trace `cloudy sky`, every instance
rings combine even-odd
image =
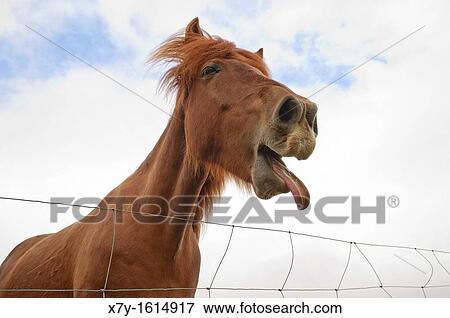
[[[141,1],[121,3],[108,1],[3,1],[0,6],[0,195],[47,200],[56,196],[102,196],[117,185],[135,169],[150,151],[167,124],[168,116],[36,35],[27,26],[43,34],[170,113],[173,103],[157,94],[156,89],[161,70],[146,68],[144,61],[153,48],[196,16],[207,31],[233,41],[239,46],[254,51],[262,47],[273,78],[286,84],[302,95],[307,96],[421,26],[426,27],[312,98],[319,106],[319,137],[316,150],[309,160],[301,163],[287,159],[286,163],[309,186],[313,204],[324,196],[361,196],[362,204],[374,206],[376,196],[396,195],[402,200],[396,209],[386,209],[386,224],[376,224],[374,215],[364,215],[361,224],[323,224],[310,212],[311,224],[303,224],[294,219],[285,221],[282,225],[264,225],[349,240],[450,250],[450,216],[446,200],[449,190],[450,131],[447,126],[450,120],[448,79],[450,50],[448,13],[450,9],[449,1],[379,1],[375,3],[323,1]],[[229,251],[215,282],[215,286],[280,287],[289,267],[291,255],[289,237],[280,233],[236,230]],[[295,260],[292,274],[286,288],[336,288],[345,265],[349,245],[301,237],[294,237]],[[32,235],[59,230],[75,221],[69,214],[57,223],[49,223],[49,207],[23,203],[0,201],[0,260],[16,245]],[[378,271],[384,285],[424,285],[432,270],[425,259],[413,251],[364,247],[365,251]],[[202,266],[200,286],[208,285],[227,243],[229,229],[208,225],[202,239]],[[378,285],[376,277],[360,254],[353,253],[343,287]],[[423,253],[434,267],[430,285],[450,284],[450,278],[431,253]],[[225,193],[232,195],[235,214],[247,197],[231,183]],[[422,296],[420,289],[390,289],[392,296]],[[330,215],[351,215],[348,203],[327,208]],[[342,296],[385,296],[381,290],[342,292]],[[450,288],[437,288],[428,290],[429,296],[450,296]],[[292,293],[293,296],[334,296],[334,293]],[[269,213],[275,209],[275,199],[261,202]],[[450,255],[438,254],[440,262],[450,269]],[[274,296],[278,293],[231,293],[231,295]],[[226,293],[216,292],[216,296],[231,296]]]

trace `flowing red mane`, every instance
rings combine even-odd
[[[202,36],[196,33],[186,34],[183,31],[172,36],[158,47],[149,58],[148,62],[153,65],[162,63],[171,66],[163,75],[160,82],[160,88],[164,89],[167,93],[177,92],[184,97],[194,79],[200,77],[201,68],[207,61],[217,58],[233,59],[241,61],[260,70],[264,75],[268,76],[268,69],[261,57],[249,51],[243,49],[237,48],[233,42],[228,41],[216,36],[212,36],[202,30]]]

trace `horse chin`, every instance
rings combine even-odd
[[[269,199],[276,195],[283,193],[291,192],[297,205],[300,210],[306,209],[309,205],[310,198],[308,190],[301,180],[294,175],[286,166],[282,160],[281,156],[266,146],[260,146],[258,150],[256,160],[251,173],[252,175],[252,184],[256,195],[262,199]]]
[[[273,169],[271,160],[269,157],[269,152],[272,150],[260,148],[258,151],[255,163],[252,170],[252,183],[255,193],[259,198],[264,199],[269,199],[279,194],[290,192],[286,184],[283,179],[276,175]],[[270,153],[270,155],[276,156],[276,153]]]

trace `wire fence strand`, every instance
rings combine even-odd
[[[112,240],[110,254],[105,280],[103,289],[102,294],[103,298],[106,298],[106,293],[105,291],[107,288],[108,281],[111,269],[111,266],[115,247],[116,235],[116,219],[117,215],[115,210],[113,210],[111,215],[112,219]]]
[[[282,286],[280,291],[284,297],[283,293],[282,292],[284,289],[291,274],[294,262],[295,256],[293,241],[292,236],[292,234],[289,230],[289,235],[291,250],[291,260],[288,272]]]
[[[357,244],[358,243],[354,243],[355,246],[367,262],[370,266],[378,281],[380,285],[378,286],[382,287],[383,285],[383,284],[380,277],[375,269],[373,265],[365,254],[360,248]]]
[[[352,251],[353,242],[350,242],[349,247],[349,251],[348,256],[345,267],[339,282],[337,289],[336,290],[335,289],[337,298],[339,298],[338,290],[340,289],[342,283],[349,266],[350,261],[351,257]]]
[[[217,275],[224,260],[228,252],[230,246],[234,231],[234,225],[231,229],[231,230],[228,242],[226,248],[222,257],[217,267],[212,279],[208,290],[209,296],[210,298],[211,296],[210,290],[212,289],[212,288]]]
[[[211,290],[234,291],[251,291],[274,292],[279,292],[279,288],[246,287],[167,287],[165,288],[161,287],[155,288],[127,288],[105,289],[104,291],[109,293],[118,292],[139,292],[146,291],[150,292],[159,291],[196,290]],[[376,289],[381,289],[377,284],[372,286],[362,286],[348,287],[339,289],[333,288],[285,288],[283,292],[325,292],[348,291],[352,291]],[[81,292],[88,292],[99,293],[103,291],[103,289],[85,289],[81,288],[65,289],[54,289],[32,288],[12,288],[4,289],[0,288],[0,292],[60,292],[72,292],[76,291]],[[401,285],[389,285],[383,286],[383,288],[396,289],[415,289],[419,290],[421,289],[425,290],[429,289],[450,288],[450,284],[445,285],[430,285],[425,287],[423,286]]]
[[[424,254],[417,250],[416,250],[419,255],[426,260],[426,261],[429,265],[431,269],[430,273],[430,277],[429,275],[428,279],[424,285],[425,288],[428,285],[432,278],[434,273],[434,268],[432,264],[429,260]]]
[[[436,254],[434,250],[432,252],[434,256],[438,263],[447,274],[448,275],[450,276],[450,272],[447,269],[439,259]]]
[[[49,201],[12,197],[0,196],[0,200],[5,200],[35,203],[53,205],[59,205],[71,207],[77,207],[91,209],[96,209],[108,211],[114,210],[118,212],[135,214],[163,219],[169,219],[185,221],[189,221],[189,218],[184,218],[176,216],[154,214],[137,211],[118,209],[87,205],[73,204],[62,202]],[[294,235],[302,236],[343,243],[351,243],[351,241],[337,238],[318,235],[307,233],[288,230],[270,228],[249,226],[244,225],[220,223],[206,220],[198,220],[199,223],[206,224],[229,227],[241,228],[251,230],[255,230],[275,232],[284,233],[288,234],[289,232]],[[404,249],[425,251],[441,253],[450,255],[450,250],[443,250],[401,245],[394,245],[363,242],[354,242],[355,244],[368,246],[388,248]]]

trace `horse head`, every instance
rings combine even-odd
[[[263,49],[253,52],[236,47],[232,42],[210,35],[200,27],[198,18],[190,22],[183,32],[171,37],[156,50],[150,62],[170,62],[172,67],[165,73],[161,84],[170,91],[177,91],[177,105],[173,115],[184,121],[186,150],[195,161],[213,166],[247,185],[251,185],[259,198],[267,199],[281,193],[292,192],[298,207],[304,210],[309,204],[309,194],[307,188],[283,163],[282,157],[294,157],[300,160],[307,159],[314,151],[317,132],[316,105],[306,98],[295,93],[285,85],[270,78],[268,69],[263,59]]]

